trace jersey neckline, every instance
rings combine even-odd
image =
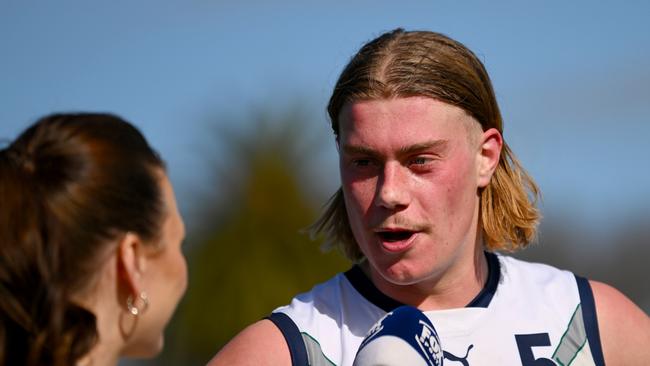
[[[376,306],[387,312],[391,311],[396,308],[404,304],[386,295],[379,290],[375,286],[358,265],[354,265],[353,267],[344,273],[345,276],[350,283],[363,297]],[[493,253],[485,252],[488,268],[488,278],[483,288],[466,307],[480,307],[487,308],[489,305],[496,291],[500,276],[500,265],[498,257]]]

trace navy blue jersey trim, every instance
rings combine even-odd
[[[485,252],[488,268],[488,277],[485,285],[479,293],[466,307],[480,307],[487,308],[489,305],[497,289],[500,277],[500,265],[498,257],[493,253]]]
[[[389,297],[376,288],[374,285],[357,264],[344,273],[345,276],[352,285],[362,296],[375,305],[385,311],[389,312],[400,306],[405,305],[400,302]]]
[[[588,280],[575,274],[575,276],[578,288],[586,334],[590,349],[596,366],[604,366],[605,364],[601,344],[598,325],[595,303],[592,290]]]
[[[306,348],[300,332],[297,326],[289,316],[280,312],[276,312],[265,318],[273,322],[279,329],[282,333],[287,343],[290,352],[292,364],[294,366],[308,366],[309,364]]]
[[[376,288],[369,278],[365,274],[359,266],[355,265],[344,274],[353,287],[364,297],[369,301],[378,307],[387,312],[391,311],[404,304],[383,294],[380,290]],[[485,285],[481,291],[466,307],[487,307],[490,303],[496,291],[500,276],[500,264],[498,258],[495,254],[486,252],[485,254],[488,266],[488,277]]]

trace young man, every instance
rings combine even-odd
[[[356,266],[292,300],[290,305],[276,309],[270,317],[246,328],[218,353],[209,365],[352,365],[358,347],[371,326],[385,314],[403,303],[422,309],[438,331],[447,364],[480,365],[630,365],[650,364],[650,318],[616,289],[545,265],[526,263],[494,252],[515,250],[526,246],[535,236],[539,216],[534,204],[538,194],[536,185],[519,164],[502,137],[502,120],[487,72],[474,54],[460,43],[434,32],[408,32],[398,29],[369,42],[352,58],[337,82],[328,109],[339,150],[342,186],[313,230],[327,234],[329,245],[339,245]]]

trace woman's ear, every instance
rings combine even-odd
[[[142,280],[146,265],[146,258],[142,241],[138,235],[131,232],[127,232],[120,241],[118,245],[117,262],[118,260],[118,278],[120,282],[120,287],[126,291],[127,295],[131,295],[135,298],[143,291],[142,286]]]
[[[482,188],[488,185],[495,170],[499,162],[501,152],[503,145],[503,139],[500,132],[494,128],[490,128],[481,135],[477,168],[478,178],[478,186]]]

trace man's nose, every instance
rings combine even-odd
[[[400,210],[405,208],[409,205],[411,198],[408,188],[408,173],[402,165],[396,162],[388,162],[384,165],[382,173],[377,181],[377,187],[375,201],[375,206],[383,207],[392,210]]]

